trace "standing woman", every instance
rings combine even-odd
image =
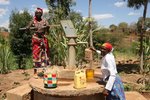
[[[46,33],[48,33],[49,27],[49,25],[47,21],[43,19],[42,20],[43,10],[41,8],[37,8],[35,12],[35,14],[34,18],[29,24],[27,28],[34,27],[35,31],[34,29],[34,33],[32,37],[32,53],[33,59],[34,75],[38,76],[37,75],[37,72],[38,68],[45,67],[46,67],[50,64],[49,61],[49,50],[48,39],[46,37]]]
[[[111,44],[109,43],[104,43],[100,48],[100,52],[99,50],[91,49],[97,52],[98,53],[102,52],[101,53],[102,57],[101,64],[102,77],[104,82],[106,82],[105,89],[104,88],[103,93],[106,97],[106,100],[126,100],[125,97],[123,84],[119,75],[118,74],[116,67],[116,65],[114,56],[112,52],[113,52],[113,48]]]

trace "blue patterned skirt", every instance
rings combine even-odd
[[[107,95],[106,100],[126,100],[125,97],[124,88],[123,84],[119,75],[117,75],[113,86],[111,92],[110,90],[108,97]]]

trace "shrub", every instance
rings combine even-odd
[[[131,91],[132,89],[132,87],[128,84],[124,84],[124,90],[127,91]]]

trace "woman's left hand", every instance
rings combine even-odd
[[[102,95],[108,96],[109,92],[107,89],[104,89],[102,93],[104,94]]]

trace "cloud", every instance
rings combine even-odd
[[[20,14],[24,12],[25,11],[21,10],[19,12]]]
[[[45,12],[47,8],[43,8],[35,4],[34,4],[30,6],[32,7],[31,8],[34,12],[38,7],[43,9],[43,12],[45,9]]]
[[[36,4],[32,4],[34,5],[31,5],[31,9],[29,11],[30,14],[33,15],[34,15],[34,13],[36,9],[38,6]]]
[[[33,3],[32,8],[37,8],[38,6],[34,4]]]
[[[43,13],[48,13],[50,11],[46,8],[43,8]]]
[[[7,9],[0,8],[0,17],[1,17],[6,14],[7,10]]]
[[[111,14],[96,14],[98,15],[93,15],[93,16],[96,20],[107,19],[115,17]]]
[[[0,27],[4,27],[8,29],[9,25],[9,20],[4,21],[6,22],[0,24]]]
[[[130,12],[127,14],[130,16],[135,16],[140,15],[140,13]]]
[[[125,2],[117,2],[113,4],[117,7],[121,7],[125,6]]]
[[[75,12],[82,13],[82,10],[75,10]]]
[[[31,15],[34,15],[34,11],[35,12],[37,7],[41,7],[35,4],[34,3],[31,7],[30,12]],[[43,13],[48,13],[50,11],[46,8],[41,8],[43,9]]]
[[[10,1],[8,0],[0,0],[0,5],[9,5],[10,3]]]

